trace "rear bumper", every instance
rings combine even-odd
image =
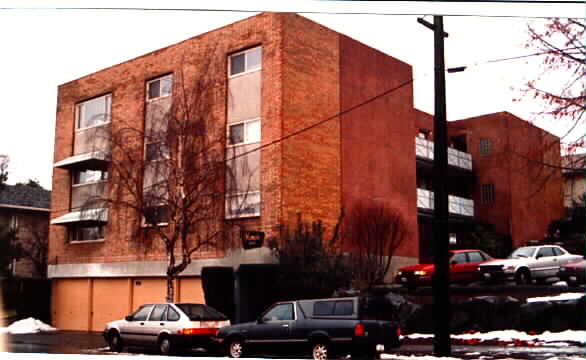
[[[182,348],[188,349],[193,348],[203,348],[209,351],[217,350],[220,343],[218,341],[216,337],[208,335],[182,335],[176,334],[170,336],[172,344],[177,347]]]

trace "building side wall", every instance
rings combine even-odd
[[[301,214],[304,221],[312,221],[321,220],[330,231],[339,218],[341,199],[340,166],[340,126],[338,114],[340,110],[339,83],[340,76],[339,57],[339,34],[316,23],[296,15],[283,17],[282,80],[283,89],[282,98],[282,135],[286,136],[299,131],[299,134],[288,138],[280,145],[282,149],[282,163],[281,176],[283,195],[281,204],[285,222],[293,226],[297,218],[297,214]],[[306,131],[305,129],[326,119],[330,119]]]
[[[156,51],[59,86],[54,160],[59,161],[73,155],[75,104],[105,93],[112,93],[112,131],[126,127],[142,130],[144,126],[146,81],[173,72],[176,85],[180,77],[188,89],[202,75],[197,65],[205,63],[207,58],[212,57],[212,68],[217,70],[208,74],[217,85],[218,96],[212,111],[221,128],[225,128],[227,96],[227,59],[229,54],[257,45],[263,45],[262,116],[268,124],[272,122],[278,123],[280,90],[278,80],[280,68],[279,42],[280,14],[262,14]],[[66,227],[52,225],[50,229],[49,263],[54,264],[143,261],[156,261],[166,259],[161,242],[156,241],[150,244],[144,244],[136,233],[138,219],[125,209],[110,209],[105,241],[101,242],[68,244]],[[253,229],[271,230],[279,220],[279,207],[275,206],[279,201],[279,180],[276,174],[280,157],[274,148],[262,152],[262,169],[268,169],[262,173],[261,186],[265,205],[261,217],[244,221],[235,220],[236,225],[240,222]],[[70,171],[54,168],[52,219],[71,211],[71,178]],[[281,135],[274,127],[262,128],[263,142],[267,142]],[[195,256],[218,256],[216,252],[204,252]],[[143,143],[131,144],[136,150],[141,151]]]
[[[349,38],[341,34],[340,39],[340,103],[342,114],[341,119],[342,147],[342,174],[343,204],[345,208],[350,209],[355,201],[382,201],[402,214],[409,230],[406,239],[394,255],[417,258],[419,252],[417,228],[416,179],[415,143],[416,114],[413,103],[412,71],[411,66]],[[371,102],[359,105],[385,92],[390,92]]]

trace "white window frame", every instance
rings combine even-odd
[[[166,74],[168,75],[161,76],[150,80],[146,82],[146,84],[145,97],[147,102],[151,102],[156,101],[160,99],[165,98],[172,96],[174,83],[173,82],[173,74]],[[160,82],[168,78],[172,79],[171,80],[171,88],[169,93],[168,94],[160,95],[156,97],[151,98],[149,97],[150,93],[150,85],[155,82],[159,81]],[[160,90],[162,90],[162,87],[160,87]]]
[[[109,175],[107,171],[102,171],[102,178],[99,180],[81,183],[76,183],[75,181],[76,173],[80,171],[81,170],[74,170],[71,175],[72,177],[71,181],[72,187],[77,187],[91,185],[107,182],[109,178]]]
[[[262,138],[262,125],[261,118],[259,117],[257,118],[240,121],[227,124],[227,147],[231,148],[245,145],[259,143]],[[230,127],[240,125],[242,124],[244,125],[244,130],[243,134],[244,138],[243,142],[232,144],[230,142]],[[258,140],[254,141],[250,141],[247,137],[247,133],[246,129],[249,123],[258,122],[259,124],[259,129]]]
[[[106,125],[107,124],[111,123],[112,111],[112,95],[113,94],[109,93],[104,95],[99,96],[77,103],[75,107],[75,131],[77,132]],[[81,117],[80,107],[84,104],[101,98],[109,98],[109,107],[106,113],[106,121],[96,124],[84,127],[80,127],[80,115]]]
[[[261,214],[262,199],[260,189],[255,191],[242,192],[236,193],[226,194],[225,207],[226,205],[225,214],[225,219],[239,219],[246,218],[259,217]],[[253,214],[241,214],[233,215],[230,210],[231,210],[232,198],[242,198],[251,196],[252,195],[258,195],[258,202],[259,206],[258,207],[258,211]]]
[[[231,54],[229,56],[228,67],[227,71],[228,73],[228,77],[231,78],[258,71],[262,69],[262,46],[258,46],[251,48]],[[247,53],[258,50],[259,48],[260,52],[261,60],[259,65],[257,67],[249,69],[247,67]],[[244,71],[234,74],[231,73],[231,65],[233,57],[238,56],[244,54]]]

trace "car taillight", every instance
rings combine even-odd
[[[181,334],[186,335],[209,335],[216,336],[219,330],[218,328],[185,328],[181,330]]]
[[[359,323],[355,326],[355,330],[354,332],[355,336],[360,337],[365,336],[365,327],[363,323]]]
[[[396,331],[397,337],[400,337],[401,335],[401,329],[398,327],[397,326]]]

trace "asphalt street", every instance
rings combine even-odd
[[[7,351],[17,353],[42,353],[65,354],[114,354],[108,351],[106,344],[100,333],[90,332],[59,331],[52,333],[46,333],[15,335],[8,335],[6,339]],[[584,347],[572,346],[546,346],[534,347],[512,346],[452,345],[452,357],[463,359],[481,359],[485,360],[498,359],[519,359],[546,360],[550,359],[561,360],[569,359],[573,360],[585,358],[586,351]],[[415,344],[405,343],[398,349],[389,354],[391,357],[408,356],[422,357],[433,355],[433,348],[431,341],[426,344]],[[126,349],[126,353],[135,354],[156,355],[156,352],[140,349]],[[212,354],[194,351],[183,354],[178,357],[208,357]]]

